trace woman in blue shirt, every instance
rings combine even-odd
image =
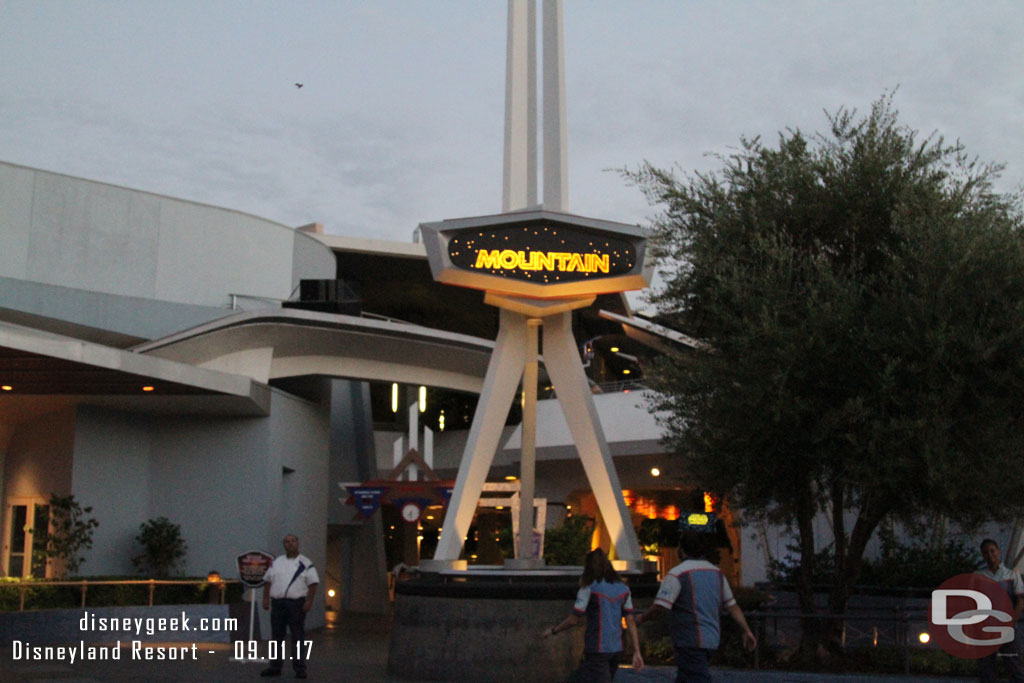
[[[573,613],[559,624],[544,631],[543,636],[547,637],[574,626],[585,616],[584,658],[577,672],[578,680],[582,683],[611,682],[618,667],[619,657],[622,651],[622,621],[624,617],[633,645],[633,667],[637,670],[643,669],[643,660],[640,650],[638,633],[634,619],[630,591],[617,574],[603,550],[596,549],[587,554]]]

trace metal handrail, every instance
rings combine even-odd
[[[0,589],[6,586],[18,587],[20,595],[19,600],[19,611],[24,611],[25,593],[28,588],[37,587],[64,586],[80,586],[82,596],[81,607],[86,607],[86,597],[89,586],[112,585],[145,585],[149,587],[148,596],[148,606],[153,606],[156,587],[160,585],[197,585],[210,584],[219,588],[219,604],[224,604],[227,585],[241,582],[236,579],[224,579],[214,582],[203,579],[173,580],[142,579],[138,580],[129,579],[123,580],[93,580],[83,579],[72,581],[32,581],[6,582],[0,583]]]

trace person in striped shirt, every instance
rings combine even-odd
[[[745,619],[722,572],[705,558],[705,536],[694,530],[683,530],[680,534],[679,555],[682,562],[667,573],[652,606],[635,620],[638,624],[668,612],[670,621],[669,630],[676,651],[677,671],[676,683],[711,683],[709,661],[711,653],[718,648],[720,641],[720,613],[724,607],[743,631],[743,644],[749,650],[754,650],[757,642]]]
[[[618,669],[619,657],[623,649],[622,621],[625,620],[633,645],[632,665],[636,671],[644,667],[629,589],[622,581],[608,559],[604,551],[598,548],[587,554],[573,612],[557,625],[544,631],[541,636],[548,637],[575,626],[585,615],[584,656],[576,675],[579,683],[610,683]]]

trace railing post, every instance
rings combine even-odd
[[[904,647],[904,652],[905,674],[909,676],[911,668],[910,663],[910,639],[908,617],[904,604],[899,607],[900,613],[900,621]]]
[[[19,611],[24,611],[25,593],[26,588],[24,580],[22,580],[19,586],[20,596]]]
[[[155,580],[150,578],[149,583],[149,600],[148,602],[149,606],[153,606],[154,602],[155,584]]]
[[[86,580],[83,579],[81,583],[81,606],[83,609],[86,605],[86,598],[88,585]]]
[[[760,650],[762,642],[761,642],[764,635],[764,621],[763,617],[759,616],[757,618],[757,636],[754,654],[754,666],[755,670],[760,670]]]

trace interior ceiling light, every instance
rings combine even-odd
[[[4,391],[12,391],[13,387],[10,385],[2,385],[0,388]]]
[[[154,386],[146,385],[148,386],[143,386],[142,389],[145,392],[150,392],[154,391],[155,387]]]
[[[620,349],[616,346],[612,346],[610,349],[610,352],[614,353],[618,353]]]

